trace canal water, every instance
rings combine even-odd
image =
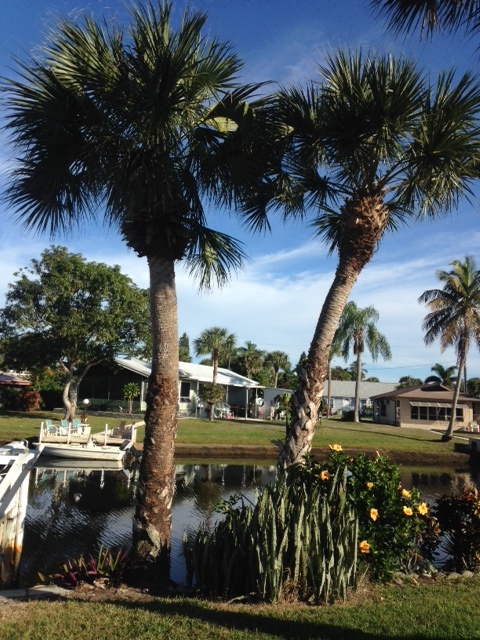
[[[55,573],[65,560],[96,554],[101,546],[113,549],[127,549],[131,542],[137,469],[85,467],[74,467],[75,462],[43,461],[31,471],[23,549],[19,574],[19,586],[28,587],[38,582],[38,573],[49,575]],[[206,464],[184,463],[176,466],[176,488],[173,506],[172,559],[171,578],[180,584],[185,583],[186,574],[182,552],[182,539],[184,532],[195,532],[201,523],[213,524],[220,516],[215,509],[219,502],[235,494],[242,494],[246,500],[254,501],[256,489],[274,480],[276,475],[276,464],[239,465],[238,461],[224,464]],[[401,482],[406,488],[417,487],[425,500],[432,505],[439,496],[469,486],[478,486],[479,479],[473,471],[425,469],[404,469]]]

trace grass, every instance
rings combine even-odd
[[[345,422],[335,419],[322,419],[321,425],[317,427],[313,442],[314,447],[328,448],[328,444],[339,443],[345,448],[368,450],[437,453],[446,453],[454,451],[454,442],[442,443],[438,434],[420,429],[401,428],[383,425],[374,425],[370,422],[355,423]],[[212,422],[201,419],[180,419],[178,425],[177,442],[182,444],[239,445],[249,445],[270,446],[274,441],[283,440],[285,433],[285,425],[281,422],[263,422],[239,420],[217,420]],[[39,412],[25,413],[0,411],[0,442],[10,441],[16,439],[33,438],[37,436],[41,420],[48,419],[58,420],[63,416],[50,412]],[[117,426],[121,419],[103,416],[89,416],[88,420],[93,432],[101,431],[107,422],[110,426]],[[137,441],[142,442],[144,435],[144,427],[137,430]],[[124,419],[130,420],[127,415]]]
[[[181,640],[193,637],[197,640],[272,640],[276,639],[367,640],[397,638],[451,640],[480,638],[480,617],[477,612],[480,592],[480,577],[467,580],[439,581],[427,586],[411,585],[399,587],[385,585],[377,587],[360,597],[353,595],[350,603],[315,607],[288,603],[275,605],[236,605],[211,602],[190,598],[153,598],[148,602],[125,601],[93,602],[70,600],[63,602],[33,601],[29,603],[18,603],[0,608],[0,640],[89,640],[93,637],[97,640],[130,640],[133,636],[146,640]]]

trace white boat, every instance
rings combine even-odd
[[[91,440],[85,444],[77,443],[71,443],[67,444],[61,443],[34,443],[34,447],[42,447],[41,454],[43,456],[57,457],[71,459],[121,461],[125,456],[127,451],[133,444],[129,441],[125,441],[120,447],[112,446],[100,446]]]
[[[4,466],[10,464],[15,460],[17,456],[21,454],[25,454],[29,452],[29,446],[27,440],[23,440],[19,441],[14,441],[1,446],[0,447],[0,466]]]

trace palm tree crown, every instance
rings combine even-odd
[[[290,371],[291,367],[290,361],[288,356],[285,352],[279,351],[274,351],[267,354],[264,361],[264,365],[272,368],[274,375],[274,383],[273,385],[275,389],[278,384],[278,376],[280,369],[286,372]]]
[[[434,375],[430,375],[425,379],[425,383],[439,383],[453,389],[456,378],[455,374],[457,370],[456,366],[445,367],[439,363],[437,363],[430,368],[434,373]]]
[[[213,327],[203,331],[199,337],[194,340],[194,348],[196,356],[210,354],[213,368],[213,384],[216,384],[216,380],[217,376],[219,359],[225,354],[229,354],[236,339],[234,334],[228,334],[228,329],[217,327]]]
[[[431,344],[439,338],[442,351],[450,347],[454,347],[457,357],[458,374],[453,398],[452,411],[445,439],[451,439],[453,431],[457,402],[460,390],[460,386],[468,352],[472,340],[480,349],[480,273],[472,256],[466,256],[463,262],[459,260],[452,260],[450,271],[439,270],[437,274],[438,278],[443,285],[443,289],[434,289],[425,291],[419,298],[419,302],[425,303],[430,310],[424,319],[423,326],[425,333],[424,339],[426,344]]]

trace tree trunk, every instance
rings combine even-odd
[[[354,422],[360,422],[359,405],[360,395],[360,387],[362,372],[362,352],[358,349],[357,356],[357,370],[355,387],[354,410]]]
[[[280,461],[286,465],[299,463],[303,465],[306,455],[310,454],[318,413],[318,409],[323,395],[324,383],[327,374],[331,347],[338,323],[352,288],[363,268],[370,260],[388,222],[388,209],[383,202],[383,193],[376,194],[360,193],[354,198],[347,200],[341,209],[338,250],[339,260],[334,279],[323,305],[308,354],[306,363],[300,374],[299,389],[291,396],[291,418],[287,427],[287,435],[280,453]]]
[[[172,508],[175,478],[174,444],[177,426],[178,386],[178,338],[177,305],[174,266],[174,260],[148,255],[150,275],[150,299],[153,339],[152,371],[149,379],[146,399],[145,434],[137,491],[137,498],[133,529],[133,575],[150,583],[167,583],[169,578]]]
[[[448,427],[446,431],[442,437],[442,441],[447,442],[452,440],[455,421],[456,415],[456,409],[458,402],[462,380],[463,368],[464,370],[466,359],[466,355],[463,351],[460,355],[458,370],[458,374],[455,386],[453,398],[452,403],[451,414]]]

